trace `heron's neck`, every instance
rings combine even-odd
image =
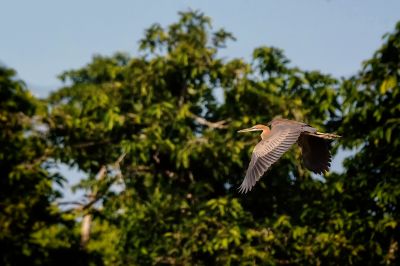
[[[268,129],[264,129],[261,134],[261,138],[263,139],[268,138],[266,137],[270,134],[270,130]]]

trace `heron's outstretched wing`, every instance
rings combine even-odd
[[[329,140],[314,136],[305,134],[302,134],[299,139],[299,145],[302,150],[303,162],[305,167],[313,172],[317,174],[321,174],[329,170],[330,165],[331,161],[331,155],[329,149]]]
[[[250,191],[255,184],[269,167],[274,163],[296,142],[302,131],[302,125],[288,125],[280,124],[273,127],[268,137],[260,141],[255,147],[252,154],[251,161],[247,170],[245,178],[240,186],[239,191],[243,193]]]

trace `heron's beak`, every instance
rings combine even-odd
[[[257,131],[262,131],[262,129],[254,128],[246,128],[248,129],[243,129],[238,131],[238,133],[248,132]]]

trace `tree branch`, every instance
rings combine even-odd
[[[87,212],[83,217],[82,221],[81,230],[81,247],[85,249],[90,238],[90,232],[92,217],[91,213]],[[89,201],[88,203],[77,208],[77,210],[83,211],[88,209],[101,199],[105,193],[113,183],[112,181],[100,195],[98,189],[93,189],[89,196]],[[120,155],[118,159],[113,163],[114,168],[117,168],[119,172],[116,177],[120,178],[122,175],[120,169],[120,164],[126,155],[125,151],[124,153]],[[96,180],[100,181],[104,178],[107,173],[107,168],[104,164],[100,169],[96,176]]]
[[[216,122],[211,122],[202,117],[196,116],[198,115],[191,114],[190,115],[195,121],[201,125],[203,125],[209,127],[213,129],[221,129],[226,128],[228,127],[224,124],[228,121],[225,120],[223,120]]]

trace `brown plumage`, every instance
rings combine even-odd
[[[303,160],[304,166],[315,173],[321,174],[329,170],[331,159],[331,155],[329,149],[329,142],[339,137],[338,135],[326,133],[320,133],[314,128],[304,123],[285,119],[275,119],[269,123],[271,130],[266,125],[256,125],[250,128],[241,130],[238,132],[262,131],[261,136],[262,139],[254,148],[249,166],[247,170],[246,175],[239,189],[240,192],[245,193],[251,190],[264,173],[268,170],[270,166],[278,160],[294,143],[298,143],[302,150]]]

